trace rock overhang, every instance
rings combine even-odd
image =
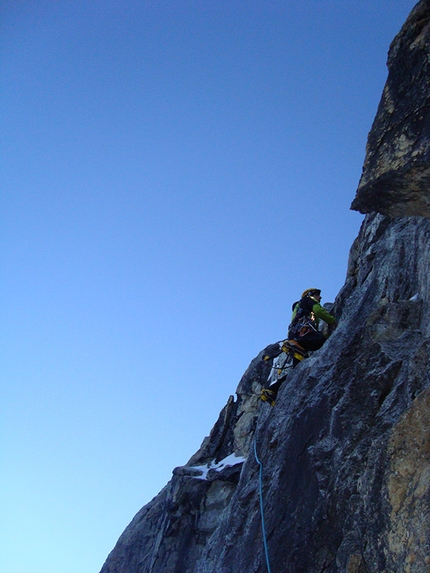
[[[391,44],[387,62],[389,73],[375,119],[368,137],[363,171],[351,209],[364,213],[378,212],[388,217],[413,216],[430,217],[430,92],[428,82],[430,75],[430,0],[421,0],[414,8],[401,30]]]

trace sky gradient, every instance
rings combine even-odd
[[[0,238],[1,354],[0,471],[0,573],[96,573],[133,515],[167,483],[175,466],[184,464],[203,442],[248,365],[263,347],[286,336],[291,305],[305,288],[321,287],[324,302],[333,301],[345,280],[348,252],[364,217],[349,210],[360,177],[366,141],[387,75],[386,57],[389,46],[416,2],[408,0],[204,0],[49,0],[4,0],[0,8],[1,139]]]

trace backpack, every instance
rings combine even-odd
[[[289,338],[300,338],[312,331],[318,331],[312,311],[313,306],[315,303],[307,296],[293,304],[293,312],[297,305],[300,305],[293,320],[289,327],[288,334]]]

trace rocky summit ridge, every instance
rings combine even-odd
[[[176,468],[164,489],[133,518],[104,564],[101,573],[264,573],[361,573],[430,573],[430,178],[430,67],[430,0],[419,1],[391,45],[388,59],[389,75],[369,138],[363,172],[352,208],[367,214],[350,252],[346,281],[332,306],[339,325],[324,346],[290,372],[280,390],[274,409],[257,396],[271,369],[259,354],[251,363],[202,446],[184,467]],[[264,510],[262,523],[261,498]]]

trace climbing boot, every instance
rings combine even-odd
[[[261,400],[266,402],[266,401],[272,406],[276,405],[275,404],[276,396],[276,392],[267,388],[263,388],[261,391],[260,398]]]

